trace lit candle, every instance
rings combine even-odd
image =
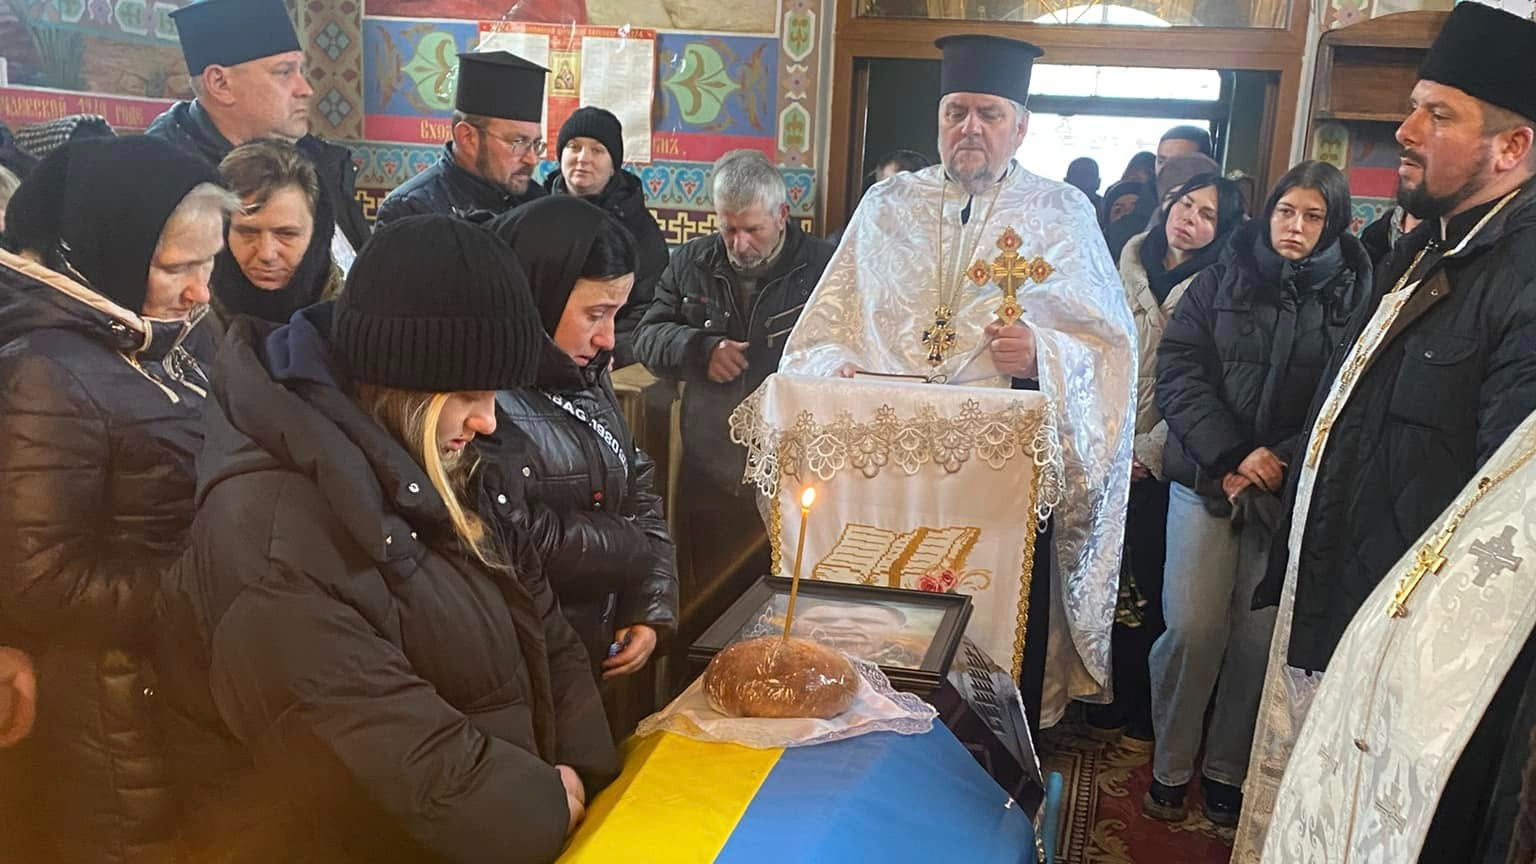
[[[790,633],[800,579],[809,510],[814,502],[816,495],[814,487],[807,486],[803,491],[801,497],[801,518],[792,579],[791,591],[787,607],[782,637],[787,640]]]

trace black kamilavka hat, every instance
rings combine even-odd
[[[198,77],[209,65],[232,66],[270,56],[303,50],[282,0],[204,0],[169,13],[177,27],[180,44],[190,74]]]
[[[957,92],[982,93],[1009,99],[1027,106],[1033,61],[1043,55],[1043,50],[1029,42],[988,35],[963,34],[942,37],[934,43],[943,53],[941,64],[941,96]]]
[[[455,108],[463,113],[518,121],[541,122],[543,116],[545,80],[549,70],[506,51],[460,53]]]
[[[1476,98],[1536,121],[1536,22],[1499,9],[1468,0],[1455,6],[1419,69],[1419,78],[1457,88]]]

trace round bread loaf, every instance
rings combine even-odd
[[[740,717],[829,719],[843,713],[852,705],[858,689],[858,677],[851,663],[839,653],[811,641],[774,635],[756,638],[728,646],[712,659],[703,676],[703,686],[711,708],[729,716]]]

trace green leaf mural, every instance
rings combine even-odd
[[[427,109],[437,111],[450,110],[453,106],[458,48],[452,35],[440,32],[428,32],[416,43],[414,56],[404,67],[403,71],[415,84],[413,102],[418,102]]]
[[[662,85],[675,97],[683,120],[688,124],[702,126],[714,122],[724,109],[725,102],[730,95],[741,89],[741,85],[728,75],[726,61],[715,48],[705,43],[691,43],[684,47],[682,61]]]

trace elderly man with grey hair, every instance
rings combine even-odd
[[[766,539],[749,488],[742,484],[746,452],[731,442],[727,420],[732,410],[777,368],[785,342],[833,252],[832,244],[804,233],[790,217],[784,182],[777,168],[761,152],[737,149],[716,161],[711,185],[719,232],[693,240],[677,249],[634,336],[637,357],[654,374],[687,382],[682,409],[682,441],[689,468],[676,502],[693,554],[692,567],[684,567],[681,602],[684,614],[677,643],[685,649],[694,634],[685,629],[707,624],[756,577],[769,572]]]

